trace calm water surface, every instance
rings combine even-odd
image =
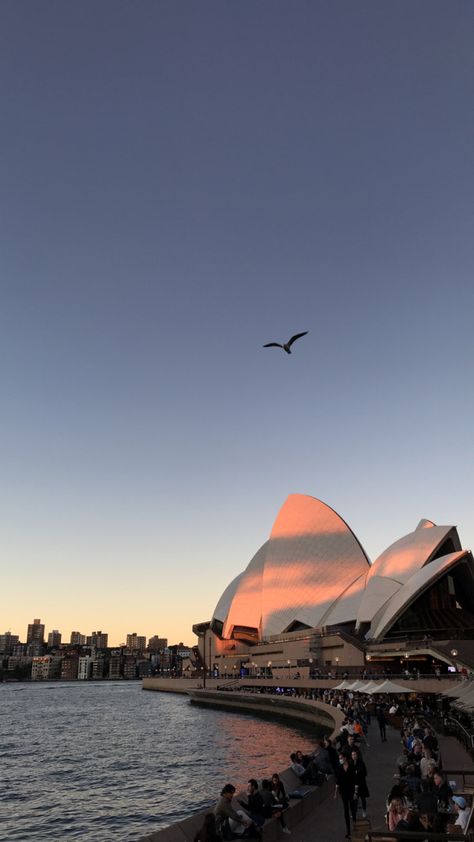
[[[247,716],[197,708],[191,705],[185,696],[142,691],[140,682],[0,684],[0,841],[80,840],[84,842],[132,841],[214,803],[221,786],[228,780],[241,785],[251,776],[264,777],[287,766],[291,750],[310,747],[316,737],[295,728]]]

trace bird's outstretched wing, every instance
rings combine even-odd
[[[291,337],[287,344],[289,348],[297,339],[302,337],[308,333],[308,331],[304,331],[304,332],[299,333]]]
[[[278,347],[283,348],[283,345],[280,344],[275,342],[271,342],[264,345],[261,347]]]

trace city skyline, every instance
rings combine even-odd
[[[61,638],[57,645],[90,645],[86,644],[86,640],[94,636],[105,636],[107,642],[103,645],[108,646],[108,632],[98,628],[85,633],[73,628],[65,634],[61,629],[51,627],[50,631],[46,624],[41,622],[41,618],[34,618],[29,624],[28,622],[24,640],[16,629],[5,629],[0,632],[0,637],[7,635],[11,635],[17,638],[19,643],[29,643],[36,639],[50,647],[56,645],[54,642],[49,642],[51,637],[57,635]],[[131,638],[135,638],[139,641],[147,641],[146,646],[153,641],[162,641],[165,648],[168,646],[168,638],[158,634],[156,631],[153,633],[142,635],[135,631],[133,632],[127,632],[122,636],[122,644],[114,643],[110,646],[128,646],[132,642]],[[182,644],[182,640],[175,643]]]
[[[474,6],[436,1],[381,3],[223,3],[212,0],[187,8],[171,2],[61,4],[5,1],[0,8],[0,85],[4,113],[0,245],[0,343],[2,474],[0,493],[0,560],[5,584],[0,595],[0,629],[24,629],[38,613],[49,630],[106,629],[117,646],[126,630],[164,629],[169,639],[193,643],[192,625],[210,618],[221,593],[268,537],[276,512],[290,493],[309,494],[338,509],[373,561],[392,538],[410,532],[422,518],[458,527],[463,547],[474,548],[472,425],[473,220],[472,109]],[[308,331],[291,355],[261,345]]]

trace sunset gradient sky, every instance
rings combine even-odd
[[[64,633],[104,629],[116,645],[130,632],[192,642],[191,623],[208,619],[221,593],[268,536],[279,509],[289,492],[307,493],[326,501],[348,522],[372,560],[392,541],[414,528],[421,517],[458,525],[463,546],[474,547],[473,499],[474,111],[474,4],[467,2],[350,0],[124,1],[3,0],[0,7],[0,86],[2,106],[0,217],[0,367],[2,388],[0,518],[0,633],[9,629],[23,639],[34,616]],[[261,345],[308,329],[291,356]]]

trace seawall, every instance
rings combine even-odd
[[[188,694],[192,704],[228,709],[240,713],[254,713],[258,715],[277,716],[293,721],[312,723],[320,729],[325,728],[333,734],[338,733],[344,716],[337,708],[313,700],[262,695],[258,694],[193,688],[186,681]],[[196,833],[202,825],[206,810],[194,814],[186,819],[142,837],[140,842],[193,842]],[[334,790],[334,782],[325,782],[324,786],[311,788],[310,794],[302,800],[291,800],[289,809],[285,813],[285,821],[290,829],[312,813]],[[266,821],[263,831],[263,842],[274,842],[282,837],[281,825],[276,818]],[[286,791],[290,792],[300,786],[300,781],[291,770],[287,769],[281,775]],[[183,681],[178,679],[180,688],[173,690],[170,686],[170,680],[166,680],[165,692],[186,692],[182,689]],[[146,688],[144,683],[144,689],[160,689],[155,685],[151,688]],[[218,794],[214,795],[216,802]]]

